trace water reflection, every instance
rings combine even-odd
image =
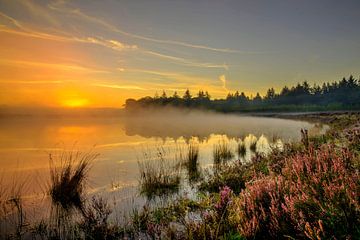
[[[146,200],[139,198],[134,198],[138,193],[137,189],[139,177],[138,160],[144,148],[154,149],[159,146],[168,148],[175,153],[177,148],[193,142],[199,145],[198,157],[196,164],[186,166],[186,171],[192,176],[186,181],[196,181],[197,177],[201,177],[202,169],[213,165],[214,154],[213,150],[215,145],[224,140],[229,144],[234,159],[241,159],[245,162],[249,162],[255,153],[267,154],[272,145],[281,147],[283,142],[300,140],[299,132],[302,127],[311,131],[318,128],[313,124],[301,121],[285,120],[279,119],[195,112],[165,112],[157,113],[153,112],[134,115],[102,118],[71,118],[65,117],[57,119],[53,118],[15,118],[0,119],[0,172],[4,180],[3,184],[12,184],[6,179],[13,179],[14,173],[34,179],[28,195],[41,194],[49,178],[49,163],[48,154],[54,151],[61,151],[65,149],[73,149],[83,151],[93,150],[100,153],[100,157],[94,163],[89,175],[90,183],[89,193],[94,194],[106,194],[119,206],[127,207],[137,201],[141,203]],[[245,150],[239,151],[239,141],[243,144]]]
[[[299,132],[301,128],[311,129],[315,125],[301,121],[293,121],[281,119],[261,117],[243,116],[232,114],[227,115],[209,112],[187,111],[173,111],[169,110],[165,112],[164,111],[129,115],[124,120],[125,133],[129,136],[134,136],[138,135],[147,138],[156,137],[161,139],[165,142],[169,138],[176,140],[182,137],[187,143],[192,137],[196,136],[200,142],[207,141],[212,134],[225,135],[230,138],[243,138],[251,134],[257,136],[264,135],[270,137],[275,136],[286,141],[290,141],[299,140]]]

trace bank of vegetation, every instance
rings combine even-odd
[[[302,129],[302,142],[285,144],[281,149],[274,146],[270,154],[259,154],[255,153],[256,143],[245,147],[243,142],[239,142],[237,154],[240,158],[247,151],[253,151],[253,157],[250,162],[228,159],[236,155],[224,141],[214,146],[214,167],[209,171],[201,171],[198,166],[199,148],[192,142],[179,157],[179,164],[166,165],[167,157],[160,150],[156,156],[159,161],[146,157],[140,163],[140,191],[147,196],[152,194],[160,196],[178,190],[181,176],[178,169],[184,169],[188,174],[188,180],[197,190],[196,197],[181,196],[163,206],[146,205],[140,209],[134,209],[127,220],[121,223],[115,221],[112,217],[114,205],[100,197],[88,198],[86,192],[88,174],[92,161],[98,156],[93,153],[64,153],[57,156],[50,156],[52,164],[56,158],[60,158],[61,165],[51,164],[51,178],[46,188],[46,195],[52,205],[49,217],[35,222],[26,215],[20,184],[13,189],[0,188],[1,196],[0,226],[2,239],[360,239],[360,113],[340,114],[330,114],[317,115],[317,120],[329,124],[330,128],[325,134],[311,137]],[[303,117],[313,119],[315,115],[303,115]]]

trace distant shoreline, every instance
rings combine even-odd
[[[121,117],[126,115],[129,113],[126,109],[120,108],[72,108],[68,109],[64,108],[39,108],[33,109],[29,108],[0,108],[0,119],[12,118],[16,118],[20,119],[25,118],[92,118],[106,118]],[[309,118],[311,116],[327,116],[339,114],[360,114],[360,110],[340,110],[318,111],[289,111],[285,112],[273,111],[266,112],[258,111],[241,112],[237,111],[231,112],[224,112],[205,109],[197,109],[181,108],[171,107],[172,110],[176,110],[198,111],[212,112],[222,114],[230,114],[242,116],[269,117],[292,119],[297,119],[305,117]],[[170,108],[164,107],[156,107],[158,108],[149,107],[129,112],[154,111],[159,111]]]

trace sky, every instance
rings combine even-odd
[[[305,80],[312,84],[338,80],[351,74],[358,78],[360,74],[360,0],[316,0],[233,0],[164,1],[152,0],[77,0],[73,1],[61,0],[46,1],[42,0],[0,0],[0,106],[87,107],[122,107],[127,98],[137,98],[165,91],[170,96],[176,91],[181,96],[187,88],[194,94],[200,90],[207,90],[213,98],[224,98],[228,92],[242,91],[249,95],[264,94],[268,88],[273,87],[278,91],[285,85],[291,86]]]

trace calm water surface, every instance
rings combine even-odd
[[[258,145],[265,149],[275,141],[287,142],[300,140],[300,128],[306,128],[312,133],[316,133],[323,128],[307,122],[272,118],[193,112],[170,112],[165,113],[161,112],[143,113],[134,115],[102,118],[88,117],[77,118],[65,117],[52,117],[6,118],[0,119],[0,172],[3,185],[11,186],[14,182],[26,180],[26,196],[30,199],[43,199],[43,193],[49,181],[49,154],[54,154],[65,151],[77,150],[82,151],[92,151],[100,154],[93,164],[89,176],[89,194],[96,194],[105,195],[120,206],[120,209],[136,202],[140,204],[144,199],[138,197],[138,163],[144,151],[152,151],[161,146],[171,153],[180,147],[184,146],[190,141],[198,142],[200,147],[199,165],[204,168],[212,165],[212,151],[214,144],[224,140],[229,142],[235,152],[237,141],[251,141],[258,138]],[[248,153],[244,160],[251,157]]]

